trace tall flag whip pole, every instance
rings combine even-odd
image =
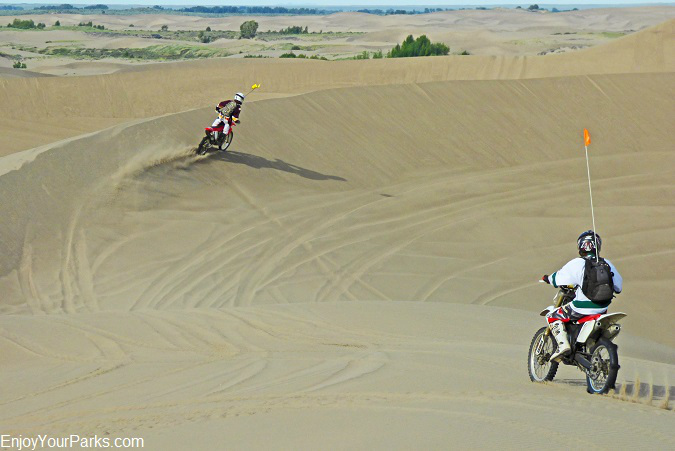
[[[596,253],[596,262],[598,261],[599,257],[597,242],[597,233],[595,224],[593,202],[592,195],[591,182],[589,161],[588,152],[588,147],[591,142],[589,133],[587,129],[584,129],[584,137],[585,151],[587,170],[589,191],[592,219],[594,238]]]

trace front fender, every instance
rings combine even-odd
[[[557,309],[553,306],[549,306],[540,312],[540,316],[546,316],[550,313],[556,310]]]

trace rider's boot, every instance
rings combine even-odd
[[[212,140],[214,144],[218,142],[218,131],[214,131],[212,136]]]
[[[558,347],[557,351],[551,355],[549,361],[553,362],[554,361],[569,353],[571,349],[570,345],[568,340],[567,333],[564,323],[561,321],[555,321],[549,326],[552,333],[556,340]]]

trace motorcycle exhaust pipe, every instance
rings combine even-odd
[[[609,327],[603,331],[602,335],[606,338],[611,339],[617,335],[620,331],[621,330],[621,326],[617,324],[614,324]]]

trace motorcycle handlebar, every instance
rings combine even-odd
[[[576,286],[574,285],[562,285],[557,287],[561,289],[572,290],[576,289]],[[544,280],[540,279],[537,281],[540,283],[546,283]]]

